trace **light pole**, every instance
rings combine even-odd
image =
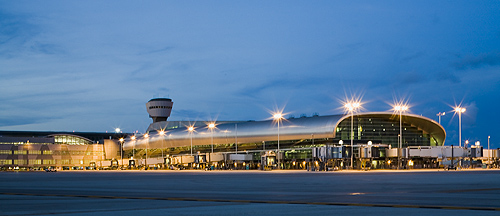
[[[492,152],[490,149],[490,136],[488,136],[488,164],[490,164],[490,169],[491,167],[491,160],[490,159]]]
[[[146,152],[145,159],[145,169],[146,171],[148,167],[147,162],[148,152],[149,138],[149,134],[147,133],[143,136],[145,137],[147,142],[146,143],[146,149],[145,154]]]
[[[278,165],[278,169],[282,168],[281,167],[280,160],[281,159],[280,152],[280,123],[282,119],[283,118],[282,113],[275,113],[273,116],[274,121],[278,122],[277,123],[277,130],[278,128],[277,137],[278,135],[277,143],[277,147],[278,147],[277,151]]]
[[[238,154],[238,147],[237,132],[237,124],[235,124],[235,153]]]
[[[211,152],[214,153],[213,142],[213,131],[215,127],[215,123],[213,122],[209,124],[208,127],[210,129],[211,133]]]
[[[190,139],[191,145],[190,149],[191,153],[191,157],[193,154],[193,144],[192,140],[193,136],[194,128],[193,126],[189,126],[188,129],[188,130],[190,134]]]
[[[354,136],[353,127],[353,122],[354,116],[353,116],[355,109],[359,108],[360,107],[360,103],[358,102],[349,102],[344,105],[344,106],[349,112],[351,115],[351,129],[350,133],[351,145],[351,169],[353,169],[354,168],[353,163],[354,160],[353,159],[354,152],[353,143]]]
[[[438,122],[441,126],[441,116],[443,116],[447,113],[445,112],[438,112],[440,113],[436,114],[438,117]]]
[[[340,152],[339,156],[341,159],[340,169],[343,169],[344,157],[343,144],[343,140],[339,140],[340,148],[339,152]]]
[[[27,149],[26,152],[26,163],[28,166],[29,168],[29,164],[30,156],[29,158],[30,153],[30,149],[29,140],[27,140],[26,149]],[[34,165],[33,163],[32,165]]]
[[[162,159],[164,159],[164,138],[165,132],[164,130],[160,130],[159,133],[161,137],[162,148],[161,152],[162,150]]]
[[[133,153],[132,160],[135,156],[135,150],[136,140],[136,136],[135,135],[131,137],[131,140],[134,141],[133,149]]]
[[[119,140],[120,144],[120,149],[121,161],[121,165],[123,168],[123,146],[124,138],[120,138]]]
[[[399,112],[400,120],[400,132],[399,137],[400,137],[399,141],[398,158],[398,169],[400,169],[401,163],[401,156],[403,156],[399,153],[402,151],[402,144],[403,140],[402,131],[402,112],[406,111],[408,108],[408,106],[404,105],[396,105],[395,107],[394,105],[394,110],[398,112]]]
[[[456,114],[457,112],[459,116],[459,147],[461,147],[461,114],[465,112],[467,110],[464,108],[460,107],[456,107],[455,110]]]

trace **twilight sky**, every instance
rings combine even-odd
[[[268,111],[278,107],[294,116],[318,114],[326,115],[343,113],[341,101],[354,95],[362,97],[364,111],[390,111],[392,102],[401,99],[409,101],[411,113],[436,119],[437,112],[452,111],[454,105],[462,104],[468,109],[462,116],[462,140],[480,141],[485,147],[490,134],[492,147],[500,147],[499,117],[500,94],[500,1],[186,1],[1,1],[0,6],[0,130],[73,131],[110,131],[119,126],[124,132],[145,131],[150,121],[144,104],[153,97],[169,97],[175,102],[170,120],[263,120],[270,117]],[[446,145],[458,144],[458,117],[448,112],[441,120],[448,134]]]

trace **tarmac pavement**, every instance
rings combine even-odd
[[[360,171],[312,172],[299,170],[249,171],[214,171],[184,170],[180,171],[162,170],[136,171],[65,171],[52,173],[42,172],[0,172],[0,215],[132,215],[258,215],[282,215],[327,214],[373,215],[392,214],[419,215],[425,214],[436,215],[450,214],[459,215],[500,215],[500,170],[491,170],[477,169],[452,171],[434,170],[382,170]]]

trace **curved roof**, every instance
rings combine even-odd
[[[154,98],[150,100],[147,102],[156,101],[173,101],[169,98]]]
[[[52,135],[48,135],[48,137],[53,137],[56,139],[55,142],[55,143],[59,143],[58,142],[56,138],[59,137],[71,137],[76,139],[71,141],[74,143],[68,142],[68,144],[79,143],[75,140],[82,140],[85,142],[80,144],[86,144],[93,143],[93,141],[85,137],[80,136],[71,134],[50,134]]]
[[[435,137],[438,143],[444,144],[446,136],[446,132],[444,128],[440,124],[433,120],[426,117],[421,116],[412,114],[402,114],[402,119],[406,124],[410,124],[425,132],[429,133],[431,136]],[[384,117],[390,119],[399,119],[399,114],[390,113],[384,112],[372,112],[370,113],[363,113],[355,114],[355,116],[370,117]],[[339,120],[338,125],[345,119],[350,117],[350,115],[346,115],[341,119]]]
[[[278,129],[277,122],[270,120],[258,121],[220,124],[212,131],[206,127],[199,127],[191,134],[186,127],[166,131],[166,135],[153,134],[147,139],[140,137],[133,141],[129,139],[124,143],[124,149],[143,148],[148,144],[150,148],[191,146],[191,140],[194,145],[204,145],[211,144],[213,139],[213,144],[222,144],[235,143],[237,138],[237,143],[252,143],[266,141],[277,141]],[[328,116],[319,116],[288,119],[283,119],[280,123],[279,132],[280,140],[292,140],[309,139],[313,135],[315,139],[328,138],[335,138],[335,130],[342,120],[350,117],[350,115],[330,115]],[[429,133],[437,138],[438,142],[444,143],[445,133],[443,128],[436,122],[425,117],[409,114],[403,114],[403,121],[408,122]],[[369,116],[391,118],[398,117],[391,113],[360,113],[355,116]]]

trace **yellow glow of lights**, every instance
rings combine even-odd
[[[459,113],[463,113],[467,110],[464,108],[460,107],[456,107],[455,110],[455,112]]]
[[[135,140],[136,138],[137,137],[133,136],[132,135],[131,140]]]
[[[349,102],[345,104],[344,107],[348,110],[352,112],[353,111],[361,106],[359,102]]]
[[[122,142],[124,141],[124,138],[120,138],[119,141]]]
[[[282,118],[282,116],[283,118],[282,113],[277,113],[273,115],[273,118],[277,120]]]
[[[348,195],[361,195],[366,193],[360,193],[354,192],[356,193],[351,193]]]
[[[162,130],[158,132],[160,133],[159,134],[163,136],[165,133],[166,132]]]
[[[120,128],[116,128],[115,131],[116,133],[120,133],[121,129]]]
[[[146,133],[144,136],[146,138],[150,137],[148,136],[150,135]]]
[[[215,123],[211,123],[207,126],[211,129],[215,128]]]
[[[396,105],[395,107],[394,105],[394,110],[402,112],[408,110],[408,106],[404,105]]]
[[[188,127],[188,131],[191,132],[195,131],[194,130],[194,128],[195,127],[192,126]]]

